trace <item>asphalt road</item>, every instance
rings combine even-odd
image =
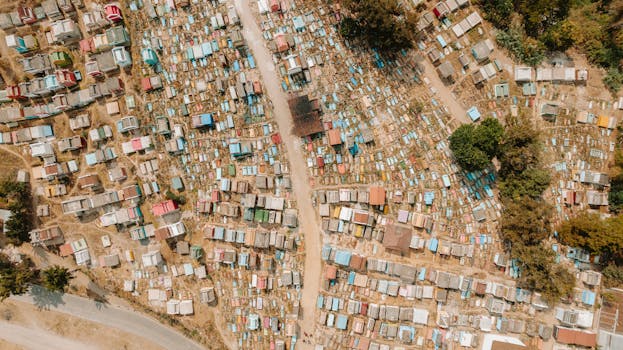
[[[139,336],[167,349],[194,350],[204,349],[201,345],[187,338],[183,335],[151,318],[132,310],[122,308],[109,304],[98,303],[90,299],[67,294],[50,293],[40,288],[34,288],[31,293],[17,296],[10,296],[11,300],[32,304],[42,308],[67,314],[114,328]],[[63,347],[63,349],[72,349],[76,347]],[[4,328],[3,324],[0,329]]]
[[[316,300],[320,288],[321,262],[320,256],[321,242],[320,226],[311,199],[311,189],[306,161],[300,146],[300,138],[292,134],[292,118],[287,101],[289,97],[281,90],[281,81],[275,68],[271,54],[265,45],[261,31],[256,22],[250,7],[250,0],[229,0],[234,3],[243,26],[243,34],[252,52],[263,79],[265,90],[273,105],[275,117],[287,152],[291,171],[292,189],[298,205],[299,221],[299,230],[304,233],[305,241],[305,267],[301,302],[302,312],[302,318],[300,324],[302,332],[312,333],[314,326],[314,316]],[[298,346],[303,349],[312,347],[299,341]]]

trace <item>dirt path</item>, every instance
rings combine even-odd
[[[288,97],[282,90],[271,55],[265,45],[258,26],[246,0],[228,0],[234,2],[244,28],[243,33],[254,56],[264,81],[266,91],[273,104],[276,120],[286,148],[290,164],[292,187],[298,204],[299,220],[299,229],[305,234],[305,263],[304,280],[301,303],[302,309],[301,332],[312,333],[314,326],[314,317],[316,298],[319,292],[321,268],[320,258],[321,240],[320,224],[317,219],[311,200],[311,188],[304,156],[300,147],[300,142],[299,138],[291,134],[292,126],[292,117],[287,103]],[[300,349],[313,348],[309,345],[299,342]]]
[[[445,85],[437,73],[435,67],[425,58],[420,62],[425,69],[424,74],[429,80],[428,86],[435,90],[434,94],[440,101],[444,105],[448,108],[448,111],[454,119],[461,123],[470,123],[472,122],[467,115],[467,111],[457,100],[455,96],[451,91],[449,87]]]
[[[42,329],[18,325],[5,321],[0,321],[0,338],[12,343],[23,347],[27,349],[37,349],[60,350],[73,349],[94,350],[98,348],[88,344],[68,339]]]

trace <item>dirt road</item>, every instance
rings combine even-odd
[[[97,303],[92,300],[68,294],[60,295],[56,293],[48,293],[41,289],[33,289],[32,294],[28,294],[10,297],[10,300],[46,307],[59,312],[64,313],[111,327],[116,328],[146,339],[166,349],[189,349],[196,350],[203,349],[203,347],[172,329],[154,320],[135,311],[123,309],[114,305]],[[82,347],[70,346],[65,346],[61,349],[82,349]],[[48,347],[34,347],[39,349]],[[6,339],[13,342],[11,339]]]
[[[429,87],[434,89],[436,91],[435,95],[443,105],[447,106],[448,110],[452,117],[460,123],[470,123],[472,122],[467,115],[467,110],[458,102],[448,86],[445,85],[437,73],[435,68],[428,59],[424,58],[420,63],[424,66],[425,70],[424,74],[429,79]]]
[[[248,0],[228,0],[234,2],[244,28],[243,34],[250,48],[253,53],[264,82],[266,91],[273,104],[276,120],[288,154],[291,172],[292,188],[298,204],[299,220],[299,229],[304,233],[305,241],[305,266],[301,305],[302,309],[301,331],[311,333],[314,326],[315,301],[319,291],[321,262],[320,258],[321,238],[320,225],[317,219],[311,200],[311,190],[305,158],[300,147],[300,142],[299,138],[291,134],[292,126],[292,117],[287,103],[288,97],[281,89],[281,83],[276,73],[271,54],[266,47],[259,28],[250,7]],[[298,342],[299,348],[312,348],[312,346]]]

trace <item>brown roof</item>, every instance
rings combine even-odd
[[[361,270],[365,267],[365,263],[366,261],[365,257],[358,255],[352,255],[351,258],[349,266],[354,269],[357,270]]]
[[[340,131],[337,129],[332,129],[328,131],[329,144],[332,146],[339,145],[342,143],[340,135]]]
[[[123,189],[123,194],[125,199],[130,199],[138,197],[140,197],[140,194],[137,185],[132,185]]]
[[[89,187],[97,185],[100,183],[99,178],[97,174],[90,174],[78,178],[78,184],[79,184],[81,188]]]
[[[164,240],[168,238],[169,238],[170,233],[168,227],[164,226],[159,228],[154,231],[155,239],[159,241],[160,240]]]
[[[491,346],[490,350],[526,350],[525,346],[508,343],[494,340],[491,345]]]
[[[385,204],[385,197],[386,195],[384,187],[374,186],[370,188],[369,192],[370,190],[369,203],[371,205],[381,205]]]
[[[289,106],[294,122],[293,133],[298,136],[301,137],[312,135],[324,131],[320,115],[314,108],[307,95],[300,96],[291,98],[288,102]]]
[[[589,347],[594,347],[596,344],[596,333],[592,333],[563,327],[555,326],[554,334],[557,342],[564,344],[569,344],[582,346]]]
[[[408,252],[411,240],[412,234],[412,229],[408,227],[403,226],[399,226],[395,224],[389,224],[385,230],[382,242],[386,249],[395,250],[404,253]]]
[[[369,214],[364,212],[355,212],[353,218],[352,222],[367,224],[369,218]]]
[[[337,269],[335,266],[331,265],[326,265],[325,272],[325,277],[328,279],[335,279],[337,274]]]

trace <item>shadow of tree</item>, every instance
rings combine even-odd
[[[60,305],[65,304],[63,297],[64,293],[54,291],[50,291],[45,288],[40,286],[35,285],[30,288],[29,294],[33,299],[35,306],[40,309],[49,310],[51,305],[53,307],[57,307]]]
[[[94,301],[96,308],[99,310],[106,308],[109,302],[106,296],[107,292],[96,284],[90,281],[87,287],[87,296]]]

